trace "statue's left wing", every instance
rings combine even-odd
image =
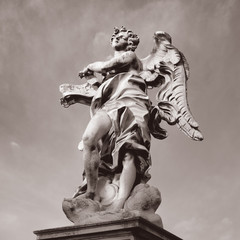
[[[203,136],[198,129],[199,125],[194,119],[190,111],[187,99],[187,81],[189,77],[189,66],[183,54],[171,44],[171,37],[165,32],[158,31],[154,35],[155,44],[152,51],[149,56],[141,60],[143,65],[143,70],[140,74],[142,78],[144,78],[149,88],[158,87],[159,89],[156,97],[157,101],[157,105],[152,110],[150,117],[150,125],[151,131],[156,138],[163,138],[166,132],[157,125],[156,122],[160,123],[161,119],[162,119],[172,125],[177,124],[181,131],[194,140],[198,141],[203,140]],[[160,135],[158,133],[160,129]]]

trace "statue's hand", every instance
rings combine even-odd
[[[88,68],[84,68],[83,70],[79,72],[79,77],[82,78],[84,77],[93,75],[94,72],[92,71]]]

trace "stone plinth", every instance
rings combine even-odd
[[[52,240],[56,239],[69,240],[95,240],[99,239],[104,240],[182,240],[182,239],[159,227],[144,219],[140,217],[131,218],[131,219],[112,221],[92,224],[80,225],[65,227],[56,228],[34,231],[37,236],[37,240]]]

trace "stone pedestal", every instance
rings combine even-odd
[[[182,240],[182,239],[159,227],[144,219],[140,217],[135,217],[129,219],[119,220],[93,224],[79,225],[49,229],[34,231],[37,236],[37,240],[52,240],[56,239],[67,240],[95,240],[99,239],[104,240]]]

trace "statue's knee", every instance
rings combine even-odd
[[[85,149],[86,148],[93,150],[96,148],[96,144],[93,136],[92,136],[88,134],[84,134],[82,138],[83,144]]]

